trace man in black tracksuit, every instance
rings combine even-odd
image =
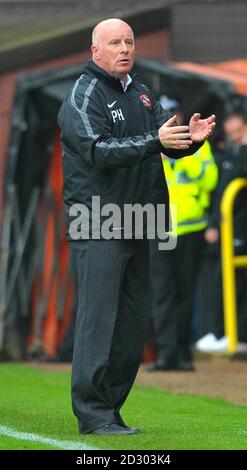
[[[142,239],[124,237],[123,224],[112,224],[112,239],[108,240],[98,229],[103,227],[106,220],[105,212],[96,208],[92,198],[100,195],[100,206],[106,208],[108,204],[116,204],[122,216],[126,204],[169,204],[167,187],[164,181],[160,151],[170,153],[178,158],[194,152],[214,128],[214,116],[201,120],[199,115],[192,116],[189,126],[174,126],[176,117],[171,118],[154,99],[148,88],[127,75],[133,66],[134,54],[134,41],[132,29],[122,20],[113,19],[100,22],[93,31],[92,60],[86,64],[84,73],[77,81],[61,108],[58,119],[63,147],[64,198],[68,224],[68,238],[70,242],[73,266],[77,275],[78,293],[78,304],[72,372],[72,400],[74,412],[78,419],[80,433],[88,433],[109,435],[138,433],[137,429],[126,426],[120,414],[120,409],[127,397],[136,376],[142,357],[146,331],[151,310],[148,300],[149,285],[148,264],[148,243],[145,228]]]

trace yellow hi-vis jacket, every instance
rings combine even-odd
[[[218,180],[218,171],[208,140],[204,144],[194,155],[177,160],[173,160],[167,157],[163,159],[164,170],[168,186],[170,197],[173,231],[172,233],[177,236],[205,229],[208,224],[208,211],[210,203],[210,192],[216,187]],[[174,205],[176,210],[176,216],[174,216]]]

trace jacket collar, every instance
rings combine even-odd
[[[123,92],[123,88],[121,83],[119,79],[112,76],[102,69],[91,60],[93,59],[89,59],[86,64],[85,63],[84,70],[89,74],[95,76],[108,82],[108,84],[118,89],[120,88]]]

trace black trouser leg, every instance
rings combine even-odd
[[[177,241],[177,247],[173,250],[159,251],[157,247],[157,241],[151,241],[150,261],[151,267],[151,278],[153,297],[153,313],[158,353],[158,359],[169,366],[175,365],[178,358],[181,360],[191,360],[191,344],[192,322],[193,304],[197,278],[201,262],[203,243],[203,232],[196,232],[191,234],[180,236]]]
[[[198,339],[204,336],[208,333],[213,333],[217,338],[221,338],[224,334],[223,302],[222,291],[221,260],[220,256],[216,253],[206,253],[205,258],[203,261],[202,270],[199,282],[199,317],[196,336]]]
[[[125,274],[124,285],[119,312],[115,328],[110,359],[110,364],[107,374],[114,390],[113,403],[119,417],[119,411],[126,399],[132,386],[138,371],[139,366],[142,360],[149,322],[152,310],[151,301],[151,294],[149,268],[149,252],[148,241],[136,241],[136,248],[131,259],[129,260]]]
[[[176,268],[178,301],[178,337],[179,359],[182,361],[191,361],[192,357],[191,351],[192,335],[192,321],[195,293],[199,272],[201,265],[204,243],[204,232],[199,231],[178,237],[178,241],[176,257],[177,270]]]
[[[152,300],[153,318],[157,351],[157,359],[169,367],[176,366],[177,362],[178,346],[178,334],[177,329],[178,323],[177,319],[178,313],[176,279],[175,271],[176,267],[176,255],[175,250],[158,250],[158,240],[150,240],[150,265],[152,292]]]
[[[146,286],[148,268],[142,258],[149,258],[143,251],[148,242],[131,240],[127,241],[106,241],[102,240],[94,241],[90,240],[85,242],[72,242],[72,261],[77,273],[79,292],[78,308],[75,335],[72,376],[72,400],[74,412],[78,419],[80,432],[89,432],[96,428],[107,424],[119,422],[119,411],[130,390],[136,375],[142,356],[144,345],[144,336],[148,319],[147,313],[139,311],[139,302],[141,297],[147,293]]]

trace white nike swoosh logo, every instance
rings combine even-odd
[[[114,101],[113,103],[109,104],[107,104],[108,108],[112,108],[116,102],[118,100]]]

